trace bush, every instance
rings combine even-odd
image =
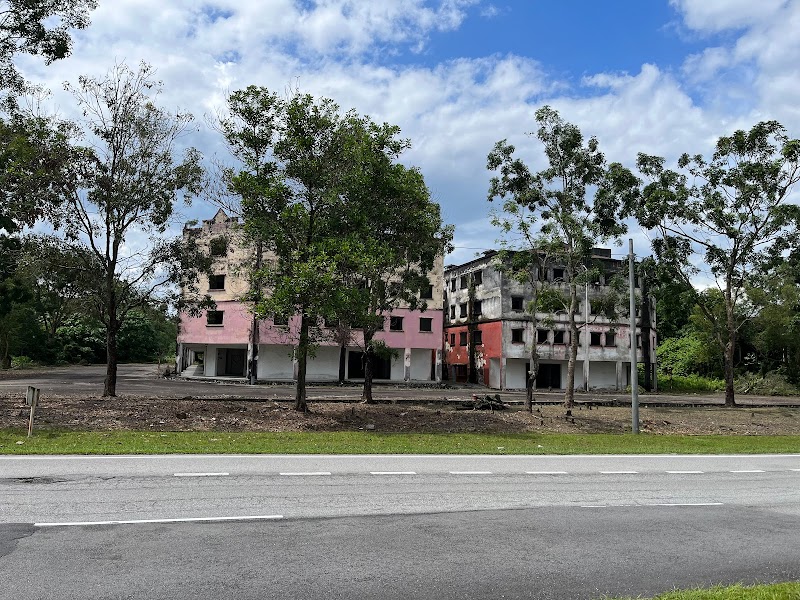
[[[724,391],[725,387],[725,382],[721,379],[709,378],[696,375],[690,375],[686,376],[660,376],[658,379],[658,386],[659,392],[713,392]]]
[[[26,356],[19,356],[11,358],[11,368],[19,370],[28,369],[36,366],[36,363],[30,358]]]
[[[745,394],[775,396],[795,396],[800,395],[800,387],[789,382],[783,374],[777,371],[771,371],[762,376],[757,373],[745,373],[737,377],[734,382],[734,388],[736,393]]]

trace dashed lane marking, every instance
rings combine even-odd
[[[283,515],[250,515],[246,516],[205,517],[189,518],[144,519],[134,520],[118,520],[96,521],[62,522],[40,522],[32,524],[36,527],[85,526],[108,525],[170,523],[195,522],[245,521],[260,520],[279,520],[283,519]]]
[[[672,474],[701,474],[705,473],[703,471],[695,470],[669,470],[665,473]]]
[[[731,470],[730,473],[763,473],[766,471],[757,469],[753,469],[751,470]]]

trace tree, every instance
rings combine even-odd
[[[699,270],[694,266],[699,259],[707,265],[723,300],[722,313],[713,310],[714,294],[702,294],[697,297],[698,307],[713,328],[716,340],[724,355],[725,406],[734,406],[734,363],[737,334],[753,313],[741,310],[747,301],[747,289],[770,259],[800,245],[800,207],[788,201],[791,190],[800,178],[800,140],[790,139],[781,125],[773,120],[756,124],[750,131],[739,130],[718,140],[714,153],[708,161],[701,155],[682,155],[678,161],[678,171],[667,169],[663,158],[639,153],[637,167],[649,181],[642,190],[641,198],[629,204],[629,212],[635,215],[643,227],[655,230],[659,236],[652,242],[655,255],[674,278],[688,285]]]
[[[201,303],[195,284],[200,272],[208,268],[208,261],[196,248],[177,239],[164,239],[181,190],[185,201],[199,191],[202,175],[198,153],[190,147],[180,163],[173,156],[176,142],[192,120],[191,114],[169,114],[154,103],[161,85],[153,79],[153,68],[143,63],[137,72],[117,64],[103,79],[81,77],[77,86],[69,86],[85,116],[83,130],[91,145],[80,149],[75,166],[79,179],[52,220],[54,225],[63,229],[67,240],[84,246],[77,256],[83,259],[80,269],[94,276],[87,283],[87,303],[105,328],[107,368],[103,396],[116,396],[118,333],[131,312],[151,302],[155,296],[177,292],[180,287],[184,293],[176,302]]]
[[[373,361],[375,356],[387,357],[392,353],[382,341],[375,340],[375,335],[384,328],[386,316],[400,306],[426,311],[426,297],[431,285],[428,276],[452,240],[452,227],[443,224],[438,203],[431,201],[429,191],[420,172],[395,162],[401,153],[410,146],[409,141],[396,139],[400,128],[386,124],[379,125],[350,111],[342,122],[345,142],[344,150],[350,155],[348,162],[352,167],[345,172],[342,188],[346,203],[338,214],[342,262],[340,270],[345,295],[342,313],[335,316],[338,320],[352,324],[359,330],[364,352],[364,384],[362,401],[372,402]]]
[[[23,93],[25,89],[25,81],[14,65],[13,60],[14,55],[19,53],[43,56],[48,64],[69,55],[72,44],[70,29],[83,29],[89,25],[89,12],[97,6],[97,0],[0,0],[0,90],[12,95],[3,99],[13,106],[13,95]]]
[[[526,210],[524,229],[528,244],[535,241],[525,249],[535,254],[540,244],[547,245],[550,260],[564,269],[564,283],[567,287],[566,310],[570,335],[568,368],[564,404],[568,410],[574,405],[574,378],[578,344],[576,317],[579,303],[578,289],[588,281],[590,274],[585,265],[590,258],[592,248],[599,242],[620,236],[626,231],[625,225],[618,217],[624,198],[635,190],[637,181],[629,171],[617,163],[607,166],[596,139],[592,137],[586,142],[577,126],[562,120],[555,110],[546,106],[536,111],[536,120],[539,126],[536,136],[542,142],[549,167],[533,174],[522,160],[514,156],[515,148],[505,140],[498,142],[488,156],[487,169],[500,172],[491,179],[488,197],[491,202],[495,198],[507,199]],[[592,200],[586,196],[591,187],[597,187]],[[516,210],[508,201],[504,206]]]
[[[296,94],[284,100],[265,88],[252,86],[229,95],[229,115],[220,120],[219,127],[233,155],[240,163],[239,167],[225,169],[224,176],[228,191],[240,198],[245,234],[267,254],[262,265],[252,270],[250,300],[257,318],[298,317],[291,322],[290,332],[295,339],[298,368],[295,409],[306,412],[306,375],[308,358],[321,334],[320,322],[327,316],[339,314],[345,298],[338,266],[348,250],[337,224],[344,200],[342,194],[344,175],[349,167],[338,108],[330,99],[315,101],[310,95]]]

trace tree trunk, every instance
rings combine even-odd
[[[304,412],[308,411],[306,396],[306,379],[307,363],[309,340],[309,319],[303,310],[301,313],[301,322],[298,349],[298,370],[296,386],[295,410]]]
[[[729,339],[726,344],[724,356],[725,395],[725,407],[735,407],[736,405],[734,394],[734,361],[735,339],[735,332],[729,332]]]
[[[343,344],[340,348],[339,363],[338,378],[338,382],[340,385],[344,383],[346,374],[346,359],[347,349]]]
[[[365,341],[364,364],[364,384],[362,394],[362,402],[369,404],[373,403],[372,388],[374,350],[371,343],[372,339],[367,339],[368,335],[365,332],[364,343]]]
[[[570,341],[568,363],[567,378],[564,401],[564,407],[569,410],[574,407],[574,389],[575,369],[578,345],[578,335],[575,317],[577,310],[577,293],[575,285],[571,282],[570,285],[570,304],[568,317],[570,336]]]
[[[107,332],[107,368],[104,386],[103,397],[116,397],[116,391],[118,354],[117,341],[117,333],[118,325],[115,319],[111,319],[108,325]]]

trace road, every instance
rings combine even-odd
[[[597,598],[604,594],[653,594],[679,586],[800,579],[800,456],[260,456],[0,457],[0,573],[11,598],[189,598],[208,597],[265,598]]]

